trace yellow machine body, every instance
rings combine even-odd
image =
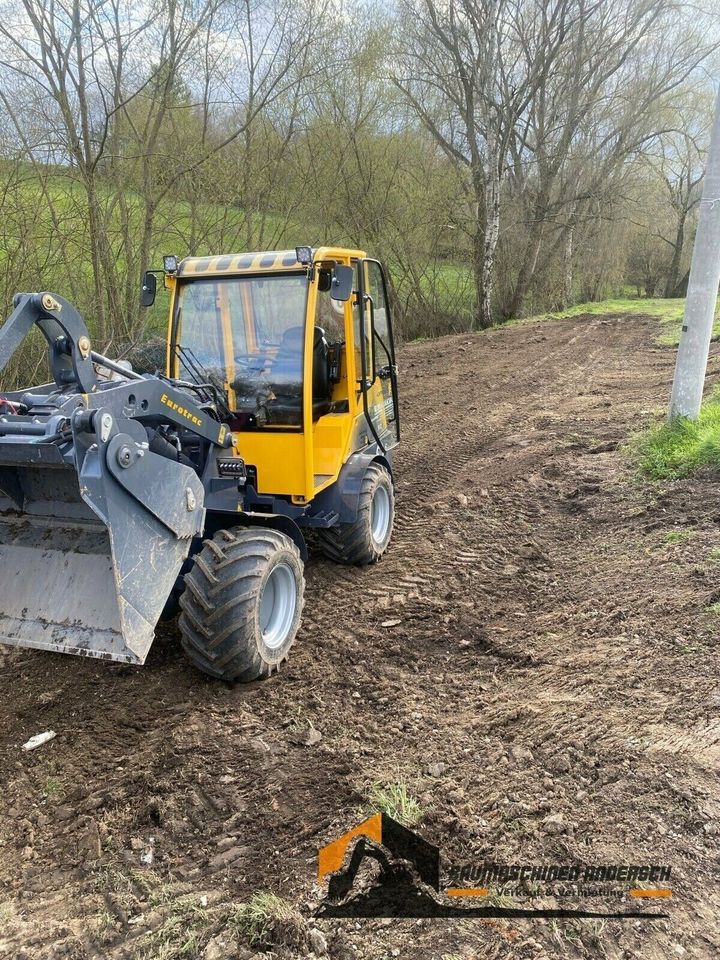
[[[385,454],[399,441],[394,349],[386,280],[381,265],[359,250],[323,246],[312,251],[311,263],[299,263],[295,250],[184,258],[164,281],[171,294],[166,375],[183,379],[184,341],[192,340],[191,319],[183,314],[183,300],[189,285],[205,281],[209,305],[218,327],[215,343],[222,356],[220,386],[227,397],[229,410],[235,412],[239,344],[242,340],[243,364],[272,366],[280,348],[263,332],[261,312],[283,312],[272,287],[258,281],[284,276],[301,278],[305,292],[302,314],[293,317],[292,324],[302,328],[302,401],[297,424],[256,423],[254,418],[230,417],[234,453],[252,468],[258,494],[286,498],[296,505],[309,504],[319,493],[336,482],[342,468],[352,454],[374,445]],[[319,331],[325,336],[328,315],[336,326],[333,341],[335,373],[324,405],[314,395]],[[338,266],[353,270],[352,294],[345,301],[333,300],[326,286]],[[276,283],[278,296],[284,289]]]

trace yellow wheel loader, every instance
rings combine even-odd
[[[180,611],[178,625],[184,649],[197,668],[218,679],[250,681],[270,674],[287,656],[300,624],[304,592],[305,528],[314,528],[323,551],[335,562],[361,565],[376,562],[388,547],[395,517],[391,454],[400,437],[394,341],[386,280],[381,264],[359,250],[299,247],[295,250],[209,257],[164,258],[164,270],[145,272],[141,300],[146,307],[154,301],[159,272],[170,295],[166,370],[154,375],[139,373],[94,351],[85,324],[70,303],[51,293],[17,294],[13,313],[0,329],[0,372],[35,324],[46,335],[53,384],[0,394],[0,642],[139,664],[146,658],[158,620]]]

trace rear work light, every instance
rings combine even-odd
[[[218,459],[218,472],[221,477],[235,477],[242,479],[246,479],[246,466],[244,460],[236,457],[231,459]]]

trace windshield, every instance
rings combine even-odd
[[[277,426],[301,427],[302,423],[302,392],[303,352],[307,290],[307,278],[305,272],[262,276],[207,278],[181,282],[178,288],[175,319],[175,341],[180,377],[195,380],[206,379],[227,395],[229,408],[237,413],[242,425],[250,427]]]

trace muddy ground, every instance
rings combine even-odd
[[[713,478],[655,486],[638,481],[622,442],[666,405],[675,352],[655,344],[658,327],[650,318],[593,315],[411,345],[402,351],[403,446],[397,460],[397,527],[391,550],[375,569],[344,569],[311,558],[304,625],[287,667],[269,682],[232,688],[205,680],[184,661],[173,627],[164,629],[142,670],[21,650],[4,654],[0,676],[0,770],[3,818],[0,822],[0,956],[11,958],[210,958],[254,955],[236,908],[258,891],[274,891],[299,911],[295,933],[267,935],[276,956],[302,956],[326,943],[332,957],[711,957],[720,945],[719,839],[720,692],[717,647],[720,589],[720,480]],[[668,920],[308,920],[323,891],[315,882],[317,849],[365,815],[372,785],[402,783],[421,808],[420,833],[441,847],[444,866],[462,861],[670,864],[674,897],[661,903]],[[29,736],[51,728],[57,739],[28,755],[19,748]]]

